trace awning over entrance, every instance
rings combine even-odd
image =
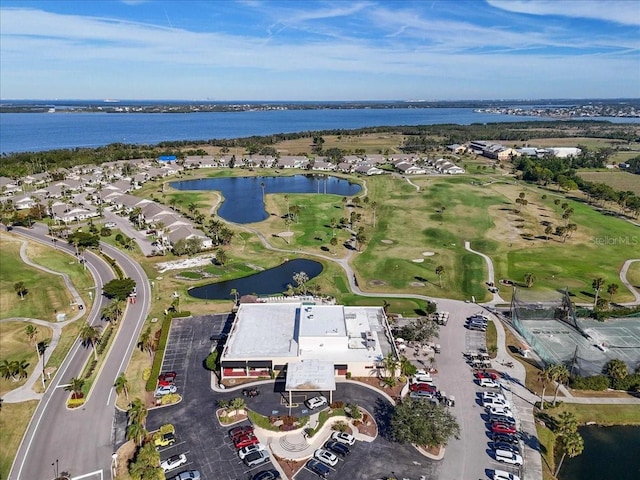
[[[289,406],[292,402],[291,393],[294,391],[328,391],[330,396],[329,402],[332,403],[332,393],[336,390],[335,373],[334,364],[331,362],[313,359],[306,359],[298,362],[288,363],[285,386],[285,390],[289,392]]]

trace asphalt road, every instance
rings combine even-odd
[[[92,353],[90,349],[82,347],[79,341],[75,342],[70,352],[57,372],[36,410],[18,451],[9,479],[22,480],[49,480],[53,475],[53,464],[57,464],[59,472],[68,472],[73,476],[87,475],[87,479],[110,478],[111,456],[113,452],[112,428],[115,410],[115,394],[113,386],[115,379],[126,367],[149,309],[150,289],[148,280],[141,267],[127,256],[110,246],[102,244],[102,250],[116,260],[126,275],[137,282],[137,303],[129,304],[107,357],[84,406],[75,410],[68,410],[65,405],[69,394],[62,389],[71,378],[79,375],[87,359]],[[103,284],[115,277],[103,259],[87,251],[84,255],[96,281],[96,300],[88,318],[91,324],[100,324],[100,311],[106,303],[101,293]],[[46,227],[38,225],[33,229],[16,228],[15,232],[50,245],[52,240],[46,236]],[[59,241],[56,247],[74,253],[74,247]]]

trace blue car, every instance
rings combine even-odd
[[[331,470],[327,465],[320,461],[315,459],[312,459],[307,462],[306,467],[308,469],[322,478],[327,478]]]

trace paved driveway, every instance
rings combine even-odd
[[[230,399],[239,396],[240,391],[219,393],[210,389],[211,374],[204,367],[204,360],[212,348],[211,335],[223,331],[229,318],[224,314],[188,319],[173,320],[162,370],[174,370],[178,373],[177,384],[184,401],[177,405],[152,409],[149,413],[147,422],[150,432],[165,423],[173,423],[176,428],[177,443],[161,451],[162,460],[173,454],[185,453],[189,463],[166,476],[170,478],[184,470],[199,469],[204,480],[245,480],[265,466],[248,469],[238,458],[227,434],[229,427],[220,426],[215,416],[216,402],[221,399]],[[394,472],[401,478],[416,480],[423,478],[436,478],[440,463],[430,461],[418,453],[413,446],[392,443],[385,438],[385,427],[388,417],[388,405],[379,394],[365,387],[350,383],[339,383],[333,398],[359,404],[373,414],[381,428],[381,434],[373,443],[358,442],[351,456],[340,462],[331,478],[375,479],[390,475]],[[260,386],[261,396],[247,400],[249,407],[267,415],[276,410],[280,414],[289,413],[284,405],[282,388],[269,383]],[[302,470],[295,478],[299,480],[318,479],[310,471]],[[301,405],[292,410],[293,415],[301,415],[305,406]]]

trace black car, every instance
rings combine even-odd
[[[350,455],[351,451],[349,447],[342,443],[332,440],[330,440],[325,443],[325,448],[333,453],[343,457]]]
[[[271,470],[266,470],[259,472],[251,477],[251,480],[277,480],[281,478],[280,474],[277,470],[273,469]]]
[[[312,459],[307,462],[306,467],[308,469],[322,478],[327,478],[331,470],[327,465],[320,461],[315,459]]]
[[[521,453],[520,449],[516,444],[512,444],[507,442],[498,442],[494,441],[493,444],[493,449],[496,450],[503,450],[510,451],[519,455],[521,455]]]
[[[494,442],[499,443],[505,443],[514,444],[512,445],[518,444],[519,440],[517,436],[516,435],[504,434],[494,434],[492,438]]]

